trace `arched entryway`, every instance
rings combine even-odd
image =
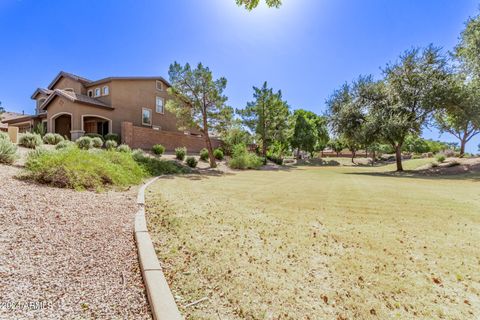
[[[63,113],[54,116],[51,121],[52,128],[52,132],[60,134],[62,137],[66,137],[70,140],[71,139],[72,121],[72,115],[68,113]]]
[[[82,115],[82,130],[85,134],[92,133],[99,134],[103,136],[107,134],[112,132],[112,121],[105,117],[93,115]]]

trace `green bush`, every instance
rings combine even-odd
[[[10,138],[8,134],[4,132],[0,132],[0,140],[6,140],[10,141]]]
[[[41,145],[42,145],[42,138],[39,134],[29,133],[25,133],[20,135],[19,140],[19,144],[24,147],[33,149]]]
[[[43,142],[46,144],[54,145],[56,144],[55,139],[55,135],[52,133],[48,133],[43,136]]]
[[[193,156],[190,156],[186,158],[186,164],[191,168],[195,168],[197,166],[198,162]]]
[[[111,150],[116,148],[117,146],[117,142],[113,140],[106,140],[105,143],[105,147],[107,150]]]
[[[157,155],[161,155],[165,152],[165,148],[164,146],[160,144],[157,144],[152,147],[152,152]]]
[[[218,148],[213,151],[213,152],[215,159],[219,160],[223,160],[224,158],[224,154],[222,150]]]
[[[85,136],[89,137],[93,139],[94,138],[100,138],[102,141],[103,143],[104,139],[103,136],[101,134],[95,133],[88,133],[83,136]]]
[[[142,166],[147,173],[152,176],[157,176],[167,174],[175,174],[186,173],[190,172],[189,169],[174,161],[161,159],[147,156],[142,150],[138,149],[132,152],[132,156],[135,161]]]
[[[83,137],[78,138],[75,142],[79,149],[88,150],[92,148],[93,147],[93,143],[92,138],[85,136],[81,136]]]
[[[179,147],[175,149],[176,159],[182,161],[184,160],[187,153],[187,151],[186,147]]]
[[[93,152],[76,148],[65,148],[65,149],[34,153],[29,154],[26,163],[26,171],[24,177],[42,183],[58,187],[78,189],[87,189],[100,190],[107,186],[111,186],[126,187],[132,185],[141,183],[146,174],[142,167],[134,160],[130,153],[123,153],[100,150]]]
[[[113,133],[109,133],[104,136],[104,140],[107,141],[111,141],[109,140],[115,141],[118,145],[120,142],[120,138],[118,134]]]
[[[200,160],[205,161],[207,161],[209,158],[209,153],[207,149],[206,148],[202,148],[204,149],[201,149],[200,154]]]
[[[66,148],[70,147],[74,147],[76,144],[73,142],[68,140],[64,140],[64,141],[59,142],[55,147],[57,150]]]
[[[103,141],[100,137],[95,137],[91,138],[92,140],[92,146],[95,148],[100,148],[102,147],[104,142]]]
[[[435,157],[436,159],[439,163],[443,163],[446,159],[447,158],[443,155],[441,154],[439,155],[438,155]]]
[[[247,148],[246,148],[245,144],[238,144],[233,147],[232,153],[232,157],[228,163],[229,166],[234,169],[256,169],[260,167],[263,163],[263,159],[252,153],[248,152]]]
[[[17,157],[17,149],[16,145],[11,142],[10,139],[6,139],[0,138],[0,163],[5,164],[13,164]]]
[[[117,147],[117,151],[122,152],[129,153],[131,152],[131,148],[127,145],[126,144],[122,144]]]

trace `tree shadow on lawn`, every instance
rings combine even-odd
[[[416,179],[437,180],[462,180],[467,181],[480,182],[480,173],[477,172],[473,173],[446,174],[440,174],[420,172],[412,170],[408,170],[401,172],[394,171],[384,172],[346,172],[342,174],[355,175],[372,176],[381,177],[404,178]]]

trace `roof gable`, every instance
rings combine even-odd
[[[69,73],[62,71],[53,79],[53,80],[49,85],[47,88],[51,90],[54,88],[55,84],[59,81],[64,77],[66,77],[79,82],[85,85],[91,82],[91,80],[85,78]]]

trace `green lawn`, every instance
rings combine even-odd
[[[192,175],[165,178],[153,185],[147,193],[147,218],[157,252],[182,313],[189,319],[393,319],[480,319],[480,176],[437,178],[383,175],[383,171],[393,169],[388,167],[305,167],[279,171],[248,171],[218,176]],[[425,159],[405,162],[405,168],[413,168],[424,163]],[[210,298],[190,308],[184,305],[204,297]]]

